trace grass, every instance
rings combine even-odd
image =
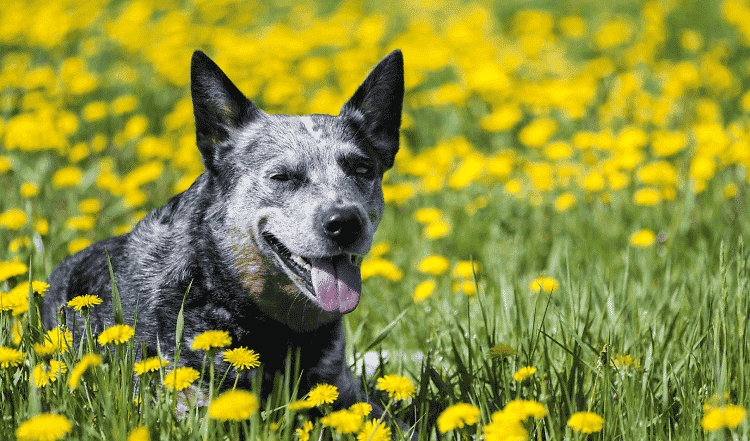
[[[665,2],[559,5],[555,2],[486,3],[357,5],[268,2],[238,6],[169,5],[147,2],[5,2],[0,10],[0,184],[9,190],[0,204],[0,431],[8,439],[147,439],[135,429],[144,426],[150,439],[264,439],[353,439],[323,424],[320,417],[332,413],[328,404],[311,413],[287,408],[297,400],[294,356],[270,396],[250,418],[226,423],[208,417],[204,406],[177,417],[177,394],[162,383],[178,361],[154,372],[133,376],[141,345],[133,341],[100,345],[95,334],[76,348],[45,350],[36,308],[41,282],[63,257],[97,240],[128,231],[143,215],[186,187],[203,168],[194,141],[187,71],[191,50],[204,48],[263,110],[288,113],[335,112],[380,57],[397,46],[405,52],[407,91],[401,153],[385,180],[386,210],[364,270],[361,305],[345,318],[347,352],[366,389],[398,418],[419,429],[419,439],[505,439],[513,434],[538,440],[750,439],[745,410],[749,407],[747,321],[750,312],[749,191],[750,100],[745,72],[748,8],[733,0],[670,6]],[[437,418],[457,402],[478,408],[479,421],[441,433]],[[385,375],[404,375],[416,388],[409,400],[392,400],[376,386]],[[73,392],[68,381],[85,353],[102,353],[102,365],[87,368]],[[570,417],[585,410],[601,417],[604,423],[584,434]],[[541,403],[547,414],[536,418],[511,412],[520,399]],[[38,414],[60,415],[67,421],[25,426],[43,432],[29,435],[18,428]],[[193,384],[204,384],[225,374],[205,372]],[[512,377],[526,366],[536,371],[520,382]],[[45,386],[34,375],[36,366],[47,366]],[[308,434],[297,434],[308,420],[313,425]],[[66,364],[54,373],[49,360]]]

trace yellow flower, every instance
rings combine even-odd
[[[523,367],[513,374],[513,379],[518,382],[521,382],[528,378],[536,372],[536,367],[527,366]]]
[[[133,336],[135,332],[133,328],[127,325],[115,325],[106,329],[99,335],[97,340],[100,345],[104,345],[113,342],[117,344],[121,344],[126,342]]]
[[[138,426],[131,431],[127,438],[127,441],[150,441],[150,434],[147,428],[143,426]]]
[[[357,441],[386,441],[391,439],[391,429],[375,419],[373,419],[365,422],[360,432],[357,436]]]
[[[441,413],[437,420],[438,430],[443,433],[453,430],[457,428],[462,428],[466,425],[472,425],[479,422],[480,410],[476,406],[465,403],[458,403],[447,408]]]
[[[10,209],[0,214],[0,227],[2,227],[13,230],[18,230],[22,227],[26,225],[28,219],[25,212],[19,209]]]
[[[472,278],[474,275],[474,273],[479,273],[481,269],[481,265],[477,262],[473,262],[473,266],[471,261],[460,261],[452,268],[452,276],[458,278]]]
[[[547,415],[547,409],[539,402],[531,400],[511,400],[502,411],[514,416],[517,419],[521,421],[527,419],[530,415],[536,419],[540,419]]]
[[[743,407],[735,405],[726,405],[728,406],[716,407],[708,409],[701,420],[701,425],[704,431],[714,431],[724,428],[733,429],[739,425],[746,417],[746,411]]]
[[[12,277],[20,275],[25,273],[28,271],[28,267],[24,263],[20,262],[12,262],[7,261],[3,262],[0,262],[0,282],[4,281]]]
[[[321,423],[334,429],[338,432],[343,434],[356,433],[362,425],[362,417],[349,410],[344,409],[332,413],[320,419]]]
[[[223,354],[225,361],[230,363],[238,370],[260,367],[259,356],[254,350],[243,347],[226,350]]]
[[[660,193],[656,190],[652,188],[644,188],[637,191],[636,192],[633,197],[633,200],[636,205],[645,206],[654,206],[660,202],[661,198]]]
[[[538,277],[532,281],[529,285],[530,288],[533,292],[538,293],[542,291],[549,293],[556,291],[559,285],[558,281],[553,278],[549,277]]]
[[[314,406],[318,406],[322,404],[329,403],[333,403],[338,397],[338,392],[336,386],[331,385],[327,384],[319,384],[309,392],[307,400],[309,402]]]
[[[83,215],[81,216],[75,216],[70,218],[66,220],[65,225],[66,228],[69,229],[81,231],[88,231],[94,228],[96,220],[96,218],[90,215]]]
[[[134,95],[131,94],[118,97],[111,102],[110,107],[113,114],[119,115],[132,112],[136,108],[138,104],[138,98]]]
[[[157,356],[151,357],[141,361],[134,364],[134,371],[137,375],[141,375],[148,372],[154,372],[165,366],[169,365],[171,363],[169,361],[161,359]]]
[[[59,328],[55,328],[46,332],[42,345],[36,342],[33,346],[36,353],[41,357],[48,356],[71,347],[72,343],[72,333],[69,331],[63,331]]]
[[[102,299],[95,295],[89,295],[87,294],[74,297],[74,298],[67,302],[67,307],[71,307],[75,310],[87,309],[91,307],[102,303]]]
[[[360,269],[361,273],[361,277],[363,280],[374,276],[382,276],[392,281],[400,281],[403,277],[403,272],[387,259],[378,257],[364,260]]]
[[[504,411],[493,412],[491,423],[484,426],[483,433],[485,441],[506,441],[510,440],[517,441],[524,441],[529,439],[528,434],[523,426],[516,416]]]
[[[213,419],[217,419],[223,421],[240,421],[248,419],[259,410],[259,402],[255,395],[249,392],[242,390],[229,390],[219,396],[210,403],[208,411],[208,416]]]
[[[309,441],[310,430],[311,431],[313,427],[313,426],[312,422],[308,421],[306,421],[303,425],[303,427],[301,428],[296,429],[296,433],[299,439],[299,441]]]
[[[23,361],[25,354],[21,351],[13,348],[0,346],[0,368],[6,368],[10,367],[17,366]]]
[[[582,183],[583,188],[590,192],[596,192],[600,191],[604,188],[605,182],[604,178],[602,174],[596,171],[592,171],[585,176]]]
[[[365,417],[372,412],[372,406],[365,402],[359,402],[361,403],[356,403],[352,405],[349,409],[357,415],[361,417]]]
[[[567,425],[576,431],[586,434],[602,431],[604,421],[603,418],[595,413],[586,411],[587,412],[578,412],[573,414],[568,421]]]
[[[100,101],[95,101],[86,105],[82,110],[82,116],[84,120],[89,121],[97,121],[101,120],[106,117],[107,113],[107,106],[104,102]]]
[[[424,224],[428,224],[437,221],[443,217],[442,212],[436,208],[429,207],[431,208],[420,208],[414,212],[413,217],[416,221]]]
[[[75,390],[79,387],[80,379],[83,374],[89,367],[98,366],[102,364],[102,359],[100,355],[96,354],[85,354],[82,358],[76,365],[71,372],[68,383],[70,389]]]
[[[378,379],[377,384],[377,389],[386,391],[391,399],[404,400],[410,398],[415,392],[415,387],[406,376],[390,375],[386,375],[383,377]]]
[[[34,369],[32,375],[35,385],[41,388],[52,382],[56,381],[59,375],[67,372],[67,366],[62,362],[55,360],[50,360],[49,364],[43,363],[37,364]]]
[[[444,237],[448,235],[451,230],[451,226],[449,222],[443,219],[440,219],[435,221],[428,224],[423,231],[423,236],[427,239],[435,239]]]
[[[651,246],[655,242],[656,238],[655,234],[651,230],[643,229],[631,234],[629,240],[630,244],[637,247],[644,248]]]
[[[86,214],[90,214],[97,213],[101,208],[101,203],[98,199],[94,198],[89,198],[80,202],[78,206],[79,211]]]
[[[72,429],[72,423],[64,416],[55,414],[46,413],[35,416],[19,425],[14,434],[19,441],[55,441],[63,438]]]
[[[70,254],[74,254],[88,247],[91,243],[90,239],[84,238],[78,238],[68,243],[68,251]]]
[[[446,272],[450,266],[448,259],[443,256],[439,255],[433,255],[422,259],[418,265],[418,268],[420,272],[431,274],[436,276],[442,274]]]
[[[227,346],[231,344],[231,338],[227,331],[211,330],[202,333],[194,337],[194,339],[190,347],[194,350],[209,350],[212,348],[219,348]]]
[[[563,212],[574,206],[576,202],[576,198],[574,194],[570,192],[566,192],[555,199],[554,204],[554,209],[559,212]]]
[[[311,402],[307,400],[298,400],[293,402],[289,403],[288,408],[289,410],[294,411],[306,409],[309,409],[315,406],[314,403]]]
[[[622,20],[613,20],[605,23],[597,29],[595,37],[595,42],[598,48],[602,50],[612,49],[623,44],[629,40],[633,32],[633,27],[629,22]]]
[[[189,367],[180,367],[166,375],[163,381],[163,385],[172,390],[180,391],[186,388],[199,377],[198,371]]]
[[[520,142],[524,145],[530,147],[542,147],[547,141],[557,130],[557,123],[551,119],[545,118],[541,118],[532,122],[523,128],[519,133],[518,137]]]
[[[49,284],[43,281],[39,281],[35,280],[36,281],[32,281],[32,292],[43,296],[49,288]]]
[[[738,191],[738,186],[734,183],[728,183],[724,188],[724,197],[728,199],[734,198],[737,195]]]
[[[63,188],[72,187],[78,185],[82,179],[84,173],[77,167],[73,166],[69,166],[60,169],[56,171],[52,178],[52,183],[55,188]]]
[[[26,182],[22,184],[20,189],[20,193],[22,197],[31,197],[36,196],[39,192],[39,185],[35,183],[30,182]]]
[[[413,296],[413,301],[418,304],[430,296],[431,296],[434,291],[436,287],[436,281],[432,280],[423,281],[415,288]]]
[[[505,105],[497,108],[491,113],[482,118],[479,125],[485,130],[491,132],[501,132],[509,130],[515,126],[520,121],[523,116],[522,112],[517,105],[511,105]]]

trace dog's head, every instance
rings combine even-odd
[[[192,58],[191,84],[198,145],[208,175],[226,202],[216,204],[224,223],[214,232],[232,262],[240,281],[263,311],[296,329],[311,329],[353,310],[358,304],[361,291],[360,264],[363,256],[369,249],[383,210],[382,175],[393,165],[398,146],[404,88],[401,51],[393,51],[376,66],[336,116],[317,114],[304,116],[272,115],[261,111],[237,89],[217,65],[198,50]]]

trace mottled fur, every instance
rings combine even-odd
[[[105,250],[109,254],[127,323],[131,324],[138,304],[136,339],[144,341],[150,355],[156,354],[157,338],[163,355],[172,358],[177,317],[184,293],[185,344],[180,363],[200,370],[203,352],[189,350],[191,338],[207,330],[226,330],[232,338],[232,347],[245,346],[259,352],[263,366],[263,388],[268,393],[275,373],[283,372],[288,350],[301,350],[302,394],[319,382],[337,385],[340,395],[334,406],[343,407],[364,399],[344,357],[345,338],[339,310],[323,310],[314,295],[279,256],[279,249],[268,244],[271,236],[291,253],[311,259],[347,255],[356,266],[369,249],[384,206],[381,184],[383,172],[392,166],[398,148],[403,88],[403,63],[398,50],[382,59],[337,116],[323,115],[295,116],[267,114],[257,109],[204,53],[196,52],[192,58],[191,83],[198,145],[206,169],[189,188],[143,218],[130,233],[99,242],[63,260],[48,277],[50,287],[41,316],[47,328],[55,327],[58,308],[80,294],[96,294],[104,303],[92,309],[91,318],[94,335],[113,324],[110,278]],[[344,240],[333,234],[324,217],[333,213],[356,225]],[[239,387],[251,388],[252,372],[239,378]],[[72,311],[64,307],[70,325]]]

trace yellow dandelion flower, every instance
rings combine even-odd
[[[332,413],[320,419],[321,423],[336,430],[338,432],[343,434],[354,433],[358,432],[362,424],[362,417],[349,410],[344,409]]]
[[[312,430],[313,426],[312,422],[308,421],[306,421],[301,428],[296,429],[296,433],[298,437],[299,441],[309,441],[310,430],[311,431]]]
[[[27,198],[36,196],[39,192],[39,185],[35,183],[30,182],[26,182],[21,185],[20,192],[21,196]]]
[[[19,209],[10,209],[0,214],[0,226],[12,230],[18,230],[22,227],[26,225],[28,218],[25,212]]]
[[[74,254],[88,247],[92,243],[89,239],[81,237],[83,238],[78,238],[70,242],[67,247],[70,254]]]
[[[104,330],[98,337],[97,341],[102,346],[112,342],[116,344],[121,344],[126,342],[134,336],[135,330],[130,326],[126,325],[115,325]]]
[[[28,267],[24,263],[20,262],[12,262],[6,261],[4,262],[0,262],[0,282],[4,281],[12,277],[24,274],[28,271]]]
[[[379,424],[378,420],[374,419],[365,422],[360,432],[357,436],[357,441],[386,441],[391,439],[391,429],[382,423]]]
[[[88,294],[75,297],[66,303],[68,307],[78,311],[78,310],[87,309],[91,307],[102,303],[102,299],[95,295],[89,295]]]
[[[17,366],[23,361],[25,354],[21,351],[13,348],[0,346],[0,368],[5,368]]]
[[[651,246],[655,242],[656,238],[655,234],[651,230],[643,229],[634,233],[630,235],[629,241],[631,245],[636,247],[645,248]]]
[[[90,215],[84,215],[80,216],[75,216],[67,219],[65,223],[65,228],[67,229],[81,231],[88,231],[94,228],[96,222],[96,218]]]
[[[518,441],[524,441],[529,439],[528,434],[522,424],[515,416],[503,411],[493,412],[491,423],[484,426],[483,431],[485,441],[505,441],[509,440]]]
[[[212,348],[219,348],[227,346],[231,344],[231,338],[227,331],[211,330],[202,333],[194,337],[194,339],[190,347],[194,350],[209,350]]]
[[[157,356],[148,358],[134,364],[134,372],[138,375],[143,375],[144,373],[157,371],[161,368],[170,364],[170,362],[162,359]]]
[[[317,406],[326,403],[333,403],[338,397],[338,392],[336,386],[331,385],[327,384],[319,384],[309,392],[307,400],[315,406]]]
[[[87,104],[82,110],[82,116],[84,120],[89,121],[97,121],[101,120],[105,118],[107,114],[107,106],[105,102],[99,101],[95,101]]]
[[[549,277],[540,277],[533,280],[529,285],[530,288],[533,292],[538,293],[541,291],[548,293],[550,293],[558,289],[559,283],[556,279]]]
[[[402,400],[410,398],[415,393],[415,387],[406,376],[390,375],[386,375],[383,377],[378,379],[377,384],[378,389],[388,392],[389,397],[393,399]]]
[[[44,296],[44,295],[49,288],[49,284],[43,281],[38,281],[34,280],[36,281],[32,281],[32,292],[39,295]]]
[[[434,291],[436,287],[436,281],[432,280],[423,281],[415,288],[413,296],[413,301],[418,304],[427,298],[431,296]]]
[[[445,273],[449,269],[450,265],[448,259],[443,256],[439,255],[431,255],[421,260],[417,267],[420,272],[431,274],[436,276]]]
[[[643,188],[635,192],[633,197],[633,201],[636,205],[643,206],[654,206],[661,201],[661,196],[659,191],[655,189],[651,188]]]
[[[352,405],[349,409],[357,415],[361,417],[365,417],[372,412],[372,407],[369,403],[363,402],[359,402],[361,403],[356,403]]]
[[[54,360],[50,360],[49,364],[45,363],[41,363],[36,365],[32,373],[32,375],[35,385],[40,388],[45,386],[50,383],[56,381],[59,375],[67,372],[67,367],[65,363]]]
[[[436,208],[430,207],[428,208],[420,208],[414,212],[413,217],[417,222],[425,224],[429,224],[438,220],[443,217],[442,212]]]
[[[477,262],[473,262],[473,267],[471,261],[459,261],[453,268],[451,273],[453,277],[460,278],[472,278],[475,272],[477,275],[481,269],[481,265]]]
[[[77,167],[73,166],[69,166],[60,169],[55,172],[52,178],[52,183],[55,188],[66,188],[75,186],[79,184],[83,177],[83,172]]]
[[[528,147],[542,147],[547,141],[557,130],[557,124],[554,120],[546,118],[541,118],[532,122],[519,131],[518,137],[519,141],[524,145]]]
[[[79,387],[80,383],[80,379],[83,374],[89,367],[98,366],[102,365],[102,359],[100,355],[96,354],[85,354],[82,358],[76,365],[71,372],[68,382],[69,389],[75,390]]]
[[[307,400],[298,400],[293,402],[289,403],[288,408],[289,410],[294,411],[300,410],[309,409],[315,406],[314,403],[311,402]]]
[[[224,361],[231,363],[233,367],[238,370],[241,370],[260,367],[259,356],[254,350],[243,347],[223,351]]]
[[[544,405],[536,401],[530,400],[512,400],[507,404],[503,410],[503,412],[513,415],[519,420],[524,420],[530,416],[534,417],[536,419],[540,419],[547,415],[547,410]]]
[[[446,236],[450,233],[451,229],[450,223],[443,219],[440,219],[430,223],[424,228],[423,232],[423,236],[428,239],[436,239],[441,238]]]
[[[704,431],[715,431],[723,428],[734,429],[745,419],[747,413],[744,407],[733,405],[728,405],[726,406],[709,408],[704,415],[701,421],[701,425]]]
[[[46,413],[35,416],[19,425],[14,434],[19,441],[55,441],[64,438],[67,433],[71,430],[72,424],[65,416],[55,414]]]
[[[586,412],[578,412],[573,414],[568,421],[567,425],[575,431],[577,431],[586,434],[602,431],[604,421],[602,417],[592,412],[584,411]]]
[[[513,374],[513,379],[518,382],[522,382],[528,378],[536,372],[536,367],[527,366],[521,368]]]
[[[223,421],[240,421],[248,419],[258,411],[259,405],[257,397],[252,393],[242,390],[230,390],[218,396],[210,403],[208,411],[208,416],[213,419],[217,419]]]
[[[462,428],[466,425],[472,425],[479,422],[480,410],[476,406],[465,403],[458,403],[447,408],[441,413],[437,420],[438,429],[443,433],[453,430],[457,428]]]
[[[389,260],[379,257],[364,260],[360,269],[362,279],[364,280],[371,277],[377,276],[381,276],[393,281],[400,281],[403,277],[403,272],[391,262]]]
[[[735,197],[738,193],[738,186],[734,183],[728,183],[724,188],[724,189],[723,193],[725,198],[730,199]]]
[[[82,213],[87,214],[93,214],[99,212],[101,208],[101,203],[98,199],[94,198],[90,198],[84,200],[80,202],[78,208]]]
[[[51,329],[46,333],[42,344],[36,343],[32,346],[38,355],[43,357],[48,356],[71,347],[72,345],[72,332],[68,331],[63,331],[59,328]]]
[[[168,389],[180,391],[188,387],[193,382],[198,379],[199,375],[198,371],[189,367],[181,367],[174,370],[165,376],[163,383]]]
[[[564,212],[573,206],[574,206],[577,200],[575,196],[572,192],[567,192],[555,198],[554,205],[554,209],[558,212]]]
[[[150,441],[150,434],[147,428],[143,426],[138,426],[131,431],[127,438],[127,441]]]

